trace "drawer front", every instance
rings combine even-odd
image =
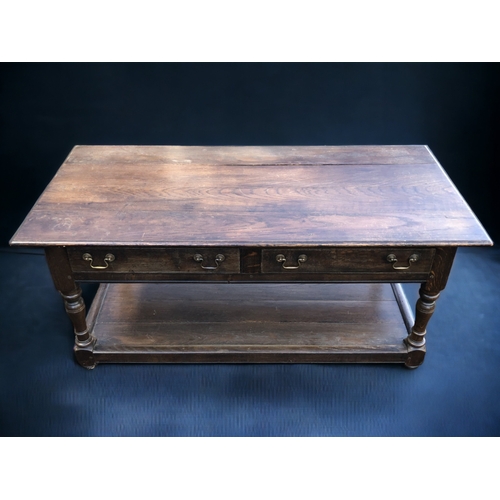
[[[240,272],[239,250],[234,248],[138,248],[115,247],[111,248],[101,247],[80,247],[67,249],[72,269],[75,273],[129,273],[133,274],[150,273],[186,273],[209,274],[234,274]]]
[[[411,273],[426,273],[430,272],[435,252],[434,248],[375,248],[310,249],[306,248],[290,249],[283,248],[279,249],[262,249],[262,273]]]

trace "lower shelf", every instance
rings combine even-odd
[[[89,368],[101,363],[333,363],[337,362],[362,363],[404,363],[408,361],[409,352],[403,341],[413,320],[407,303],[400,285],[380,284],[287,284],[152,283],[136,284],[107,284],[101,285],[88,315],[88,323],[96,342],[93,347],[75,348],[78,362]]]

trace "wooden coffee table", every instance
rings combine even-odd
[[[10,242],[14,246],[44,247],[51,274],[74,327],[76,360],[89,369],[102,362],[235,363],[298,363],[321,362],[401,363],[415,368],[424,361],[426,328],[440,292],[444,289],[458,246],[492,246],[490,239],[427,146],[277,147],[84,146],[75,147]],[[400,286],[402,282],[422,282],[415,318]],[[102,282],[87,316],[78,282]]]

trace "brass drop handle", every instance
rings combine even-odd
[[[214,270],[218,268],[220,263],[224,261],[226,257],[222,254],[217,254],[215,258],[215,263],[216,265],[214,267],[201,265],[201,268],[207,270]],[[203,262],[203,256],[200,254],[194,254],[193,258],[195,262]]]
[[[411,254],[408,260],[408,266],[396,266],[397,260],[396,256],[393,254],[389,254],[387,257],[387,261],[393,264],[393,269],[398,270],[406,270],[410,268],[412,263],[416,262],[419,258],[418,254]]]
[[[282,268],[287,270],[291,270],[298,269],[302,263],[306,262],[308,257],[304,254],[299,255],[298,259],[297,260],[297,266],[285,266],[286,261],[286,257],[282,254],[278,254],[276,257],[276,261],[280,263],[282,263]]]
[[[104,258],[105,266],[94,266],[93,263],[93,257],[88,253],[84,253],[82,256],[83,260],[91,262],[90,263],[90,267],[93,269],[101,270],[103,269],[107,269],[109,265],[109,262],[113,262],[115,260],[115,256],[114,255],[110,253],[106,254]]]

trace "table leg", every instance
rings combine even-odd
[[[82,291],[79,285],[74,281],[72,272],[65,248],[61,247],[47,247],[45,250],[46,257],[55,286],[63,298],[66,311],[73,325],[75,337],[75,355],[79,363],[83,366],[90,369],[95,367],[95,362],[92,354],[94,345],[96,340],[91,334],[88,329],[86,321],[86,310],[82,295]]]
[[[423,363],[426,351],[426,342],[425,338],[427,325],[434,312],[436,303],[441,291],[445,288],[457,249],[453,247],[448,247],[444,248],[437,248],[429,279],[421,285],[419,292],[420,297],[417,302],[416,307],[415,323],[405,341],[408,348],[408,356],[405,365],[410,368],[416,368]]]

